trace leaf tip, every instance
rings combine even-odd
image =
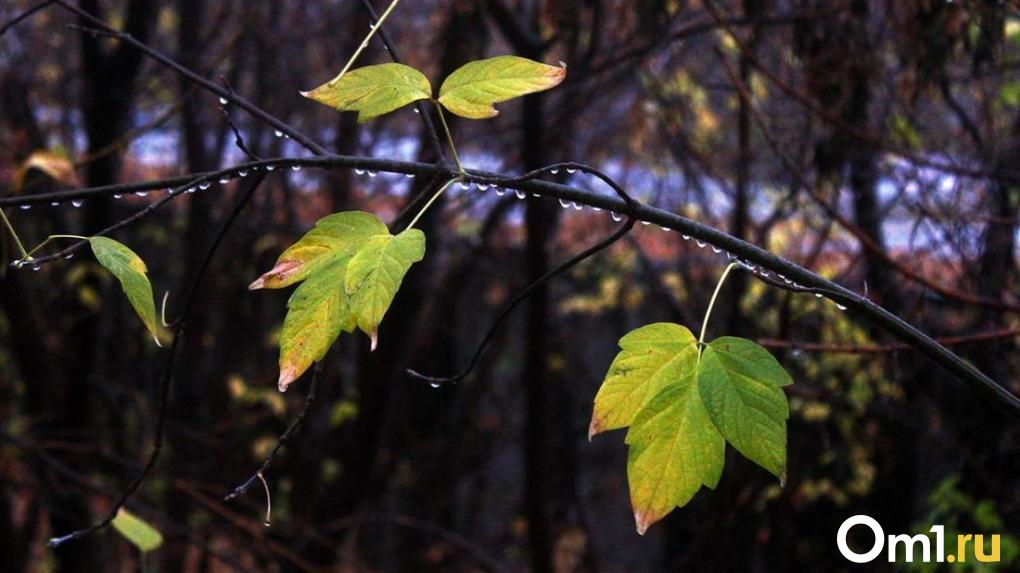
[[[781,488],[785,488],[787,481],[788,475],[785,468],[778,473],[779,484]]]
[[[265,284],[264,276],[257,279],[248,286],[248,289],[251,291],[258,290],[264,288]]]
[[[592,419],[589,426],[588,437],[589,442],[591,442],[593,437],[602,431],[602,426],[601,422],[597,417],[593,415]]]
[[[378,335],[377,331],[373,330],[373,331],[369,333],[370,339],[370,351],[375,351],[378,345]]]
[[[648,529],[655,521],[652,515],[642,510],[636,510],[635,512],[636,532],[643,537]]]
[[[278,388],[280,392],[286,392],[289,386],[297,377],[297,371],[293,366],[289,366],[282,369],[280,375],[278,382]]]

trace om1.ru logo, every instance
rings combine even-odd
[[[905,534],[896,535],[890,534],[887,540],[883,529],[876,519],[866,515],[856,515],[844,520],[837,533],[837,544],[840,552],[847,559],[855,563],[868,563],[878,558],[888,543],[887,557],[889,562],[897,562],[897,547],[902,545],[905,562],[914,562],[916,548],[920,546],[920,562],[932,562],[931,538],[925,534],[919,534],[912,536]],[[1000,561],[1000,534],[991,535],[991,553],[985,554],[984,534],[957,534],[957,554],[945,555],[945,533],[943,525],[933,525],[929,531],[935,534],[935,562],[944,563],[967,562],[968,546],[973,544],[973,554],[977,562],[987,563]],[[874,543],[867,552],[859,553],[851,549],[847,543],[847,537],[850,530],[856,525],[862,525],[871,529],[874,536]]]

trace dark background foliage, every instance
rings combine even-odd
[[[639,538],[630,515],[622,434],[586,439],[591,402],[621,335],[644,323],[672,320],[696,329],[726,258],[678,235],[640,224],[627,240],[547,284],[512,316],[466,382],[434,389],[404,372],[453,373],[463,367],[489,322],[516,290],[615,226],[605,211],[564,209],[554,200],[460,189],[437,204],[420,225],[429,237],[427,259],[413,270],[382,327],[380,349],[370,354],[364,336],[343,336],[325,361],[318,403],[266,478],[273,492],[273,526],[263,527],[264,498],[258,488],[227,504],[221,497],[251,474],[300,405],[307,378],[284,396],[275,391],[277,339],[288,293],[247,293],[246,286],[319,217],[338,210],[369,209],[389,221],[428,181],[394,175],[306,169],[271,174],[226,239],[197,298],[173,384],[164,457],[130,508],[163,531],[167,543],[144,564],[159,571],[478,570],[591,571],[688,570],[782,571],[850,569],[835,547],[835,530],[847,516],[867,512],[896,534],[944,523],[949,531],[1003,533],[1003,556],[1015,555],[1020,522],[1017,422],[875,326],[820,299],[776,289],[739,272],[727,284],[711,330],[762,340],[793,374],[787,487],[730,450],[722,482]],[[1020,15],[1011,3],[988,1],[716,1],[404,0],[385,27],[402,57],[437,81],[468,60],[507,52],[569,65],[568,80],[552,92],[504,105],[497,119],[451,125],[467,165],[519,173],[554,161],[576,160],[602,167],[646,202],[695,218],[765,247],[858,291],[937,337],[1016,393],[1018,376],[1017,212],[1020,207]],[[42,267],[0,270],[0,570],[11,571],[132,571],[140,562],[134,550],[110,529],[50,551],[45,541],[98,519],[139,469],[151,442],[162,359],[108,276],[85,254]],[[33,171],[17,186],[17,170],[40,149],[63,153],[74,165],[80,185],[95,186],[207,170],[241,161],[217,98],[120,42],[80,31],[76,16],[51,6],[0,36],[0,196],[27,195],[74,185]],[[81,0],[78,5],[212,80],[220,81],[338,153],[435,161],[428,134],[410,108],[364,125],[297,95],[333,76],[366,35],[369,21],[359,1]],[[244,184],[242,179],[190,195],[114,236],[141,253],[172,318],[215,232]],[[53,232],[91,234],[154,201],[156,194],[7,210],[26,242],[34,244]],[[252,151],[263,157],[308,153],[240,109],[229,110]],[[4,22],[34,3],[9,0],[0,5]],[[380,43],[372,42],[361,63],[389,61]],[[606,190],[591,178],[559,173],[574,185]],[[5,260],[16,256],[5,236]]]

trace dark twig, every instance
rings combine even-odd
[[[791,284],[773,283],[780,287],[790,289],[793,284],[825,296],[878,325],[913,347],[1013,415],[1020,416],[1020,399],[970,364],[907,322],[861,295],[764,249],[709,226],[661,209],[564,185],[538,180],[516,181],[520,179],[493,173],[475,171],[466,175],[469,180],[501,184],[508,188],[560,199],[615,212],[633,219],[658,225],[723,249],[740,259],[788,278]],[[246,169],[291,166],[305,166],[323,168],[350,167],[386,172],[453,178],[459,174],[446,166],[384,159],[332,155],[323,157],[269,159],[237,166],[217,173],[225,173]],[[0,206],[30,203],[38,200],[30,197],[0,199]],[[210,180],[209,174],[203,174],[202,179]],[[104,192],[113,194],[109,185]]]
[[[2,36],[10,29],[16,26],[26,19],[30,17],[34,14],[48,7],[55,1],[53,0],[45,0],[34,5],[5,23],[0,29],[0,36]]]
[[[229,109],[229,99],[224,98],[221,101],[220,109],[226,121],[234,136],[235,145],[244,153],[249,160],[253,161],[257,161],[261,158],[252,152],[247,145],[244,138],[235,122],[234,122]],[[236,93],[225,77],[221,77],[221,81],[226,89],[232,94],[236,96]]]
[[[308,392],[305,398],[303,407],[293,419],[285,431],[279,437],[274,447],[265,458],[257,471],[249,478],[224,497],[223,501],[229,501],[245,493],[257,481],[264,479],[264,475],[270,468],[279,452],[300,429],[306,417],[317,401],[317,394],[319,377],[323,369],[323,362],[321,361],[315,364],[309,386]],[[269,522],[267,513],[267,524]]]
[[[152,449],[148,460],[137,477],[131,482],[103,520],[89,527],[49,540],[49,546],[56,547],[67,542],[81,538],[108,526],[116,517],[119,512],[149,476],[159,459],[163,446],[165,424],[177,353],[187,325],[187,321],[203,279],[220,245],[228,232],[265,178],[265,174],[260,174],[251,181],[248,188],[221,225],[204,258],[188,290],[180,317],[175,323],[172,344],[167,356],[165,367],[161,379],[157,418]]]
[[[52,0],[54,4],[77,15],[95,26],[107,36],[123,42],[139,50],[155,61],[169,68],[205,89],[233,103],[291,138],[316,155],[327,155],[328,151],[309,137],[242,97],[201,76],[132,36],[114,29],[98,18],[86,11],[64,0]]]
[[[407,373],[415,377],[426,381],[435,386],[447,383],[455,383],[463,379],[472,372],[484,350],[505,320],[519,304],[538,288],[555,277],[610,246],[630,232],[637,221],[629,215],[626,223],[618,230],[608,237],[550,270],[530,284],[515,296],[513,300],[507,304],[492,323],[473,354],[466,368],[456,375],[447,377],[436,377],[422,374],[408,368]],[[554,172],[560,169],[583,172],[596,176],[612,188],[629,207],[637,203],[612,179],[594,168],[574,162],[567,162],[547,166],[530,172],[518,177],[507,178],[493,177],[475,177],[469,175],[469,179],[503,185],[528,181],[549,172]]]

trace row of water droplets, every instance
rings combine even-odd
[[[740,259],[738,256],[715,245],[699,239],[693,239],[698,248],[710,248],[715,254],[722,254],[731,262],[736,262],[747,271],[760,276],[764,279],[771,279],[772,272],[766,269],[755,265],[749,261]],[[495,184],[470,181],[462,181],[457,184],[463,191],[468,191],[474,188],[482,192],[492,190],[500,197],[512,192],[519,200],[527,199],[528,193],[519,189],[513,190],[501,187]],[[583,211],[586,206],[574,201],[570,201],[560,198],[559,202],[562,208],[578,211]],[[795,289],[801,289],[805,287],[777,272],[775,276],[785,284]],[[369,170],[355,169],[355,174],[376,177],[379,173]],[[621,222],[625,216],[613,211],[608,211],[609,215],[614,222]],[[574,175],[578,170],[574,168],[564,168],[565,174]],[[846,306],[836,302],[832,301],[839,310],[847,310]],[[658,226],[664,232],[675,232],[671,228],[664,226]],[[692,237],[686,234],[681,234],[681,238],[685,241],[691,241]],[[555,168],[549,170],[549,174],[556,175],[561,171]],[[595,206],[589,206],[593,211],[604,212],[602,208]],[[535,198],[542,198],[541,194],[533,192],[529,194]],[[641,225],[648,226],[652,224],[648,221],[640,220]],[[818,298],[825,298],[821,293],[813,293]],[[406,174],[406,177],[414,177],[414,174]],[[440,384],[430,384],[437,388]]]

